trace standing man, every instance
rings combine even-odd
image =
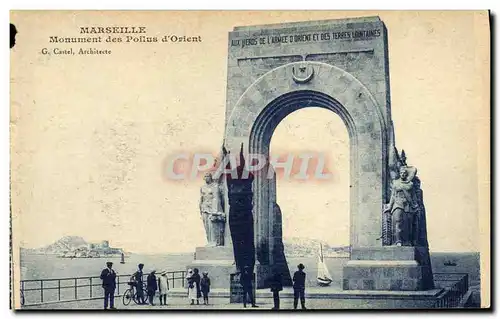
[[[247,294],[249,298],[252,306],[253,307],[257,307],[254,300],[252,283],[253,275],[253,274],[250,270],[250,266],[246,265],[248,266],[244,266],[243,271],[240,276],[240,283],[243,289],[243,302],[245,309],[246,307]]]
[[[302,270],[305,268],[303,264],[301,262],[298,266],[298,271],[295,272],[293,276],[294,302],[294,309],[297,309],[298,301],[299,297],[300,298],[301,304],[302,309],[305,310],[306,309],[305,304],[305,283],[306,273]]]
[[[143,304],[142,305],[146,304],[144,296],[143,285],[143,270],[144,264],[140,263],[138,266],[138,271],[136,271],[134,275],[136,286],[137,295],[139,300],[139,304]]]
[[[280,301],[279,292],[283,290],[282,277],[280,273],[278,272],[277,271],[271,279],[270,286],[270,290],[272,291],[273,295],[274,306],[271,310],[279,310],[280,308]]]
[[[116,285],[116,272],[112,268],[113,262],[106,262],[107,268],[103,269],[101,273],[100,278],[102,281],[102,286],[104,290],[104,309],[107,310],[108,308],[108,299],[109,303],[110,309],[116,309],[114,306],[114,296]]]
[[[154,298],[156,291],[158,288],[157,277],[156,279],[155,272],[157,271],[153,270],[152,270],[150,274],[148,275],[147,280],[147,292],[149,300],[150,305],[154,306]]]

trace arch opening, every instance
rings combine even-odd
[[[347,166],[350,173],[356,166],[356,130],[353,120],[343,106],[337,101],[324,93],[306,90],[287,93],[281,96],[265,107],[256,119],[251,131],[249,143],[249,153],[254,154],[260,154],[270,159],[271,140],[279,124],[289,115],[299,110],[307,108],[318,108],[336,113],[341,121],[340,126],[344,126],[344,134],[348,136],[346,147],[349,151],[350,162]],[[271,267],[266,271],[279,272],[286,275],[290,273],[290,269],[286,260],[283,241],[283,216],[287,212],[281,212],[280,203],[277,199],[277,188],[276,175],[272,178],[264,174],[257,174],[253,183],[255,221],[254,225],[256,254],[256,259],[260,265],[267,265]],[[355,188],[350,188],[346,195],[349,203],[357,196]],[[348,174],[347,184],[352,185],[353,174]],[[352,233],[351,223],[348,221],[349,229],[348,234]],[[290,278],[285,278],[285,283],[291,284]],[[274,205],[278,203],[278,208]]]
[[[349,256],[350,235],[349,194],[349,138],[346,127],[340,117],[328,110],[311,105],[310,107],[294,111],[283,119],[277,126],[272,135],[270,146],[271,157],[277,157],[282,162],[294,163],[291,174],[287,175],[284,169],[276,169],[276,200],[282,212],[282,230],[285,258],[292,273],[299,263],[303,263],[310,275],[306,281],[306,285],[312,287],[318,286],[314,275],[318,274],[318,251],[321,243],[325,264],[332,275],[333,285],[341,290],[341,278],[340,273]],[[318,170],[329,173],[325,179],[318,179]],[[299,174],[306,172],[307,178],[303,179]],[[307,171],[301,171],[307,162]],[[309,160],[303,160],[309,156],[313,157]],[[310,198],[313,193],[314,199]]]

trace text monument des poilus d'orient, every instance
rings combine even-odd
[[[237,177],[224,174],[225,165],[205,177],[205,184],[201,189],[200,211],[209,244],[205,247],[198,247],[192,266],[211,273],[214,287],[228,287],[230,275],[249,265],[255,271],[257,288],[267,288],[270,276],[277,272],[282,274],[286,286],[291,284],[290,272],[283,249],[280,208],[276,200],[276,178],[257,172],[247,172],[245,161],[251,153],[269,157],[270,141],[276,126],[290,113],[306,107],[320,107],[336,113],[343,121],[348,131],[350,150],[350,259],[343,269],[343,290],[421,291],[434,288],[427,238],[425,210],[417,169],[408,163],[405,154],[397,150],[391,114],[387,31],[383,22],[377,17],[362,18],[244,27],[237,27],[229,34],[225,131],[222,149],[218,162],[223,164],[230,153],[240,158]]]

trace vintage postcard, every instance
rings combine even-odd
[[[193,310],[280,310],[490,308],[490,28],[488,11],[12,11],[10,15],[11,275],[11,305],[12,309]]]

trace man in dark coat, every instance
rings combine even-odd
[[[271,290],[273,294],[274,306],[271,310],[279,310],[280,306],[279,292],[283,290],[282,277],[280,273],[276,272],[272,277],[270,283],[270,290]]]
[[[114,306],[114,296],[116,285],[116,272],[112,268],[113,262],[107,262],[107,268],[103,269],[101,273],[100,278],[102,281],[102,286],[104,290],[104,310],[108,309],[108,299],[109,301],[109,305],[110,309],[116,309]]]
[[[244,266],[243,270],[240,276],[240,283],[243,289],[243,303],[245,308],[246,308],[246,304],[247,296],[248,294],[252,307],[257,307],[254,300],[252,282],[253,278],[253,274],[250,270],[250,266]]]
[[[147,280],[147,292],[149,300],[150,305],[154,306],[154,298],[156,291],[158,288],[157,278],[156,278],[155,274],[155,270],[154,270],[148,275]]]
[[[293,276],[294,302],[294,309],[297,309],[298,301],[299,297],[300,298],[301,304],[302,309],[305,310],[306,309],[305,304],[305,281],[306,275],[304,271],[302,270],[305,268],[303,264],[301,262],[298,266],[298,271],[295,272]]]
[[[144,264],[140,263],[138,266],[138,271],[134,272],[135,285],[137,293],[137,297],[139,300],[139,304],[143,304],[142,305],[146,304],[145,297],[144,299],[143,282],[143,270]]]

